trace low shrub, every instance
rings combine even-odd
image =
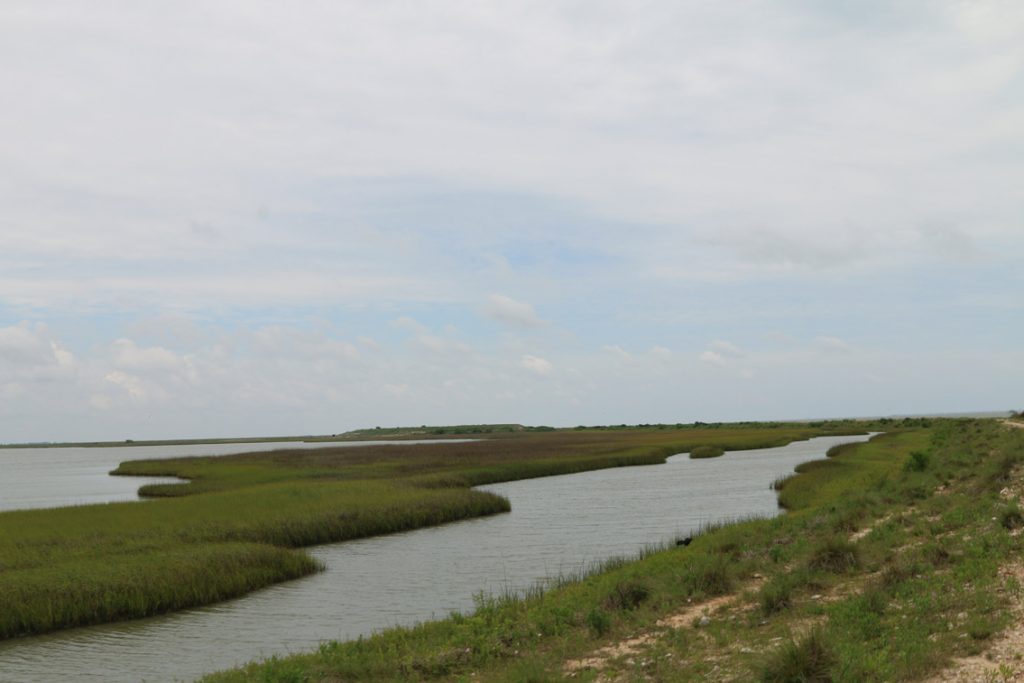
[[[836,573],[840,573],[860,567],[860,557],[859,550],[856,545],[841,537],[831,537],[813,551],[809,563],[810,568]]]
[[[930,456],[926,451],[916,450],[910,453],[907,460],[904,465],[904,470],[910,472],[923,472],[928,468],[930,461]]]
[[[1024,526],[1024,515],[1017,505],[1014,504],[1004,509],[1000,516],[1000,522],[1001,526],[1008,530],[1013,530]]]
[[[833,649],[822,630],[818,627],[799,641],[791,641],[773,652],[762,666],[761,679],[764,683],[830,683],[833,679],[831,670],[837,659]]]
[[[730,569],[730,563],[727,557],[720,555],[700,557],[690,564],[684,576],[687,592],[692,595],[715,596],[727,593],[732,589],[733,579]]]
[[[627,580],[618,582],[604,601],[605,608],[616,610],[634,610],[650,596],[650,588],[645,584],[635,580]]]
[[[599,607],[595,606],[587,613],[586,620],[587,625],[596,636],[603,636],[611,629],[611,618],[609,614]]]

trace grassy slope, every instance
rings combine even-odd
[[[232,456],[122,463],[119,474],[166,474],[192,479],[188,484],[143,487],[145,491],[162,499],[144,503],[125,503],[0,513],[0,638],[73,626],[141,616],[214,602],[273,583],[317,571],[317,562],[292,548],[408,529],[508,510],[508,502],[495,495],[469,490],[470,485],[606,467],[663,462],[665,456],[705,443],[734,449],[779,445],[818,434],[857,430],[860,425],[834,424],[816,427],[806,425],[600,431],[592,430],[510,434],[474,443],[285,450]]]
[[[829,462],[809,467],[781,487],[791,513],[771,520],[755,520],[708,531],[686,548],[671,548],[630,563],[614,563],[605,571],[525,599],[482,600],[476,613],[409,628],[391,629],[366,640],[324,644],[317,653],[277,659],[208,677],[210,682],[347,680],[398,681],[446,680],[543,681],[565,678],[565,662],[642,632],[653,636],[633,651],[574,674],[574,680],[602,680],[867,681],[914,680],[939,670],[950,657],[979,652],[1008,619],[1005,596],[1021,587],[998,572],[1000,565],[1021,556],[1022,540],[1014,531],[1024,519],[1005,491],[1024,492],[1017,465],[1024,461],[1024,430],[1009,430],[992,421],[942,420],[925,429],[882,436],[863,446],[840,449]],[[654,622],[718,594],[735,594],[734,607],[712,615],[704,627],[659,628]]]

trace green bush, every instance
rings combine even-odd
[[[589,628],[598,636],[603,636],[611,629],[611,618],[609,614],[599,607],[596,606],[591,609],[586,618],[586,622]]]
[[[909,472],[922,472],[926,470],[930,462],[930,456],[925,451],[916,450],[911,452],[904,466],[904,469]]]

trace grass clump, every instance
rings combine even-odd
[[[603,636],[611,629],[612,623],[610,615],[602,608],[595,606],[587,613],[586,623],[596,636]]]
[[[604,605],[610,610],[634,610],[650,596],[650,588],[643,582],[633,579],[618,582],[604,601]]]
[[[702,445],[696,447],[690,451],[689,457],[693,459],[699,459],[719,457],[723,455],[725,451],[721,446]]]
[[[857,546],[846,539],[838,536],[833,536],[814,549],[808,563],[812,569],[836,573],[843,573],[857,568],[861,566],[860,552]]]
[[[927,469],[931,458],[927,452],[919,450],[915,450],[910,453],[904,465],[904,470],[908,472],[922,472]]]
[[[1008,530],[1013,530],[1021,528],[1024,524],[1024,514],[1015,502],[1005,508],[1000,514],[999,519],[1001,526]]]
[[[687,594],[705,597],[711,597],[725,594],[731,590],[734,584],[734,579],[730,566],[730,562],[727,557],[720,555],[707,556],[701,555],[692,559],[686,567],[683,574],[683,583]]]
[[[832,670],[837,660],[833,647],[827,638],[823,629],[815,628],[798,640],[791,640],[772,653],[762,666],[760,680],[764,683],[829,683],[833,681]]]
[[[778,574],[764,584],[758,592],[758,604],[762,615],[768,617],[788,609],[793,605],[795,594],[799,589],[807,585],[809,578],[806,572],[799,571],[785,572]]]
[[[770,485],[770,489],[780,493],[785,488],[786,484],[798,475],[794,473],[780,476],[773,480]]]

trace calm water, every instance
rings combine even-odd
[[[510,498],[512,513],[381,537],[317,547],[311,551],[329,567],[322,574],[275,586],[231,602],[152,619],[66,631],[53,635],[0,643],[0,680],[25,682],[63,680],[126,681],[185,681],[258,658],[312,649],[322,640],[354,638],[394,624],[406,624],[472,609],[474,592],[520,589],[563,572],[569,572],[614,555],[633,554],[646,544],[666,541],[697,528],[703,522],[756,514],[768,516],[779,513],[769,483],[803,461],[821,457],[834,444],[868,439],[864,437],[823,437],[774,449],[731,452],[718,459],[697,460],[677,455],[663,465],[621,468],[481,487]]]
[[[391,443],[437,443],[436,441],[370,442],[282,442],[156,446],[37,448],[13,449],[0,449],[0,511],[5,510],[139,500],[137,489],[144,484],[181,481],[173,478],[109,476],[109,472],[125,460],[162,459],[202,455],[225,455],[246,452],[299,448],[320,448],[331,446],[385,445]]]

